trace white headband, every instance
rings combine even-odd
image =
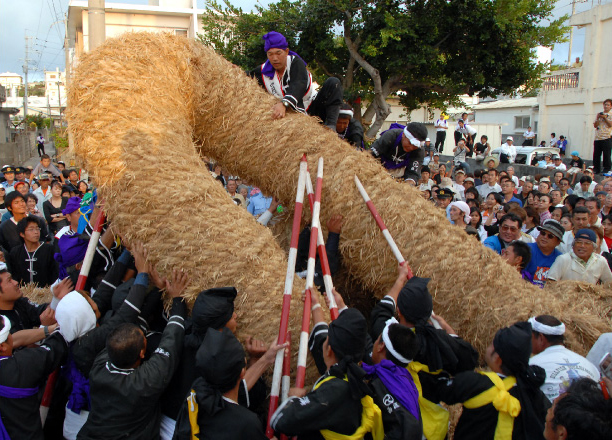
[[[388,331],[391,324],[400,324],[395,318],[389,318],[385,323],[385,327],[382,333],[382,339],[385,345],[386,350],[390,353],[399,361],[406,364],[410,363],[412,361],[405,358],[397,352],[394,348],[388,335]]]
[[[549,326],[539,322],[534,318],[536,317],[532,317],[527,321],[532,325],[532,330],[543,334],[548,335],[559,336],[564,335],[565,331],[565,326],[562,322],[559,326]]]
[[[352,110],[344,109],[339,111],[339,115],[347,115],[351,117],[351,119],[354,115],[354,112]]]
[[[2,330],[0,332],[0,343],[2,343],[6,342],[10,333],[11,326],[11,322],[10,321],[6,316],[2,315],[3,323],[4,321],[4,326]]]
[[[420,148],[421,146],[421,141],[414,137],[407,129],[407,127],[405,127],[403,131],[404,135],[410,140],[411,144],[415,146]]]

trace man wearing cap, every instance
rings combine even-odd
[[[584,161],[580,157],[578,151],[572,151],[571,154],[570,168],[566,171],[573,176],[572,183],[573,184],[577,174],[583,172],[586,168]]]
[[[460,338],[452,328],[438,315],[433,315],[433,301],[427,287],[430,279],[417,277],[408,278],[408,269],[403,265],[398,267],[398,276],[394,284],[387,294],[373,309],[370,317],[371,325],[370,333],[373,340],[377,340],[385,328],[387,320],[395,316],[399,316],[399,323],[410,328],[414,328],[419,344],[419,349],[413,360],[428,366],[430,371],[443,369],[451,374],[471,370],[475,367],[478,361],[478,354],[471,344]],[[442,329],[436,329],[428,322],[432,315],[441,325]]]
[[[540,233],[536,239],[535,243],[528,243],[531,253],[531,260],[524,270],[529,274],[532,279],[532,283],[543,288],[547,280],[550,268],[561,253],[556,247],[563,241],[565,231],[559,222],[553,219],[549,219],[537,228]]]
[[[62,182],[64,182],[64,178],[60,170],[51,163],[51,159],[49,155],[43,154],[40,161],[32,171],[29,177],[29,182],[32,182],[36,176],[43,173],[58,179]]]
[[[572,280],[582,281],[594,284],[607,284],[612,283],[612,274],[605,258],[595,252],[597,241],[597,237],[594,231],[590,229],[580,229],[575,234],[571,250],[557,258],[548,273],[548,278],[553,281]]]
[[[46,201],[51,199],[52,195],[50,186],[51,178],[49,174],[45,173],[41,173],[38,177],[38,181],[41,186],[32,192],[38,198],[37,207],[39,212],[43,213],[43,203]]]
[[[425,140],[424,149],[424,156],[423,165],[426,166],[432,159],[433,161],[433,154],[435,153],[435,149],[434,145],[431,144],[431,140],[428,136]]]
[[[26,178],[25,176],[26,172],[26,168],[22,166],[19,166],[15,167],[15,183],[21,182],[25,182]]]
[[[15,167],[8,165],[4,165],[1,170],[4,176],[5,181],[0,184],[6,189],[6,194],[10,193],[10,192],[14,191],[15,177]]]
[[[585,229],[590,226],[589,215],[589,210],[584,206],[577,206],[572,213],[572,221],[573,229],[569,231],[565,232],[562,243],[557,248],[560,252],[565,253],[570,252],[573,246],[574,237],[577,231],[581,229]],[[602,251],[604,251],[604,245],[606,249],[605,240],[602,244]]]
[[[552,161],[552,155],[550,152],[546,152],[543,157],[538,163],[538,167],[541,168],[546,169],[550,169],[554,168],[554,164]]]
[[[398,124],[382,133],[380,137],[371,145],[371,152],[374,157],[379,159],[383,165],[393,177],[406,178],[411,177],[418,181],[420,169],[423,161],[424,153],[421,145],[427,137],[427,130],[422,123],[410,122],[407,126],[403,127]],[[398,126],[402,128],[394,128]]]
[[[497,169],[493,168],[488,170],[487,176],[488,182],[476,187],[480,195],[482,200],[485,200],[488,195],[493,192],[501,192],[501,186],[497,182],[498,177],[498,173]]]
[[[70,224],[59,230],[55,236],[57,243],[58,252],[54,255],[59,264],[59,275],[61,279],[69,275],[75,283],[80,271],[80,266],[85,256],[91,235],[93,231],[91,225],[88,224],[82,234],[78,232],[80,218],[82,214],[80,210],[81,200],[77,197],[73,197],[68,200],[65,207],[62,211],[62,213]],[[102,233],[97,246],[90,270],[90,275],[87,281],[95,279],[95,275],[101,272],[109,270],[114,262],[112,251],[112,247],[114,244],[114,234],[108,229]],[[94,210],[92,218],[101,214]]]
[[[532,127],[530,125],[523,135],[524,139],[522,146],[533,146],[536,136],[535,132],[532,131]]]
[[[491,372],[479,372],[467,371],[452,377],[441,374],[436,376],[431,380],[421,380],[424,394],[428,394],[447,404],[463,403],[463,411],[458,421],[454,435],[456,440],[471,439],[491,439],[496,438],[529,440],[542,438],[546,413],[551,404],[539,388],[544,382],[545,372],[541,367],[528,365],[531,352],[531,325],[527,322],[519,322],[496,332],[492,342],[486,350],[484,358]]]
[[[106,341],[106,347],[96,358],[89,374],[91,410],[87,421],[76,437],[80,440],[106,438],[154,439],[159,438],[160,420],[159,399],[175,371],[183,345],[187,307],[181,296],[188,281],[186,274],[173,271],[172,282],[168,282],[166,291],[172,302],[167,324],[163,332],[158,347],[148,360],[144,360],[147,346],[147,339],[139,326],[131,323],[120,324],[111,331]]]
[[[564,344],[565,325],[558,319],[550,315],[542,315],[528,319],[532,329],[532,356],[529,361],[529,365],[537,365],[546,371],[546,379],[541,389],[551,403],[558,397],[561,391],[560,387],[563,382],[569,382],[576,377],[587,377],[597,382],[600,378],[599,370],[592,363],[582,356],[566,348]]]
[[[436,206],[447,211],[451,202],[455,195],[452,189],[448,188],[438,188],[435,192],[437,197],[436,198]],[[451,219],[450,218],[447,214],[447,218]]]
[[[237,290],[233,287],[221,287],[204,290],[198,294],[191,313],[191,332],[186,335],[183,349],[177,369],[161,399],[162,418],[161,423],[162,429],[161,433],[162,439],[171,439],[181,406],[185,403],[185,396],[189,394],[192,384],[199,376],[197,364],[199,360],[199,353],[206,340],[209,329],[219,332],[229,329],[232,333],[236,332],[238,324],[237,315],[234,309],[234,301],[237,295]],[[274,343],[269,347],[264,342],[248,337],[246,341],[246,345],[250,360],[247,366],[245,377],[241,378],[237,402],[244,407],[255,412],[266,397],[266,384],[260,380],[261,375],[274,363],[277,351],[285,347]]]
[[[342,101],[343,91],[340,80],[334,77],[328,78],[323,84],[318,92],[313,91],[312,76],[306,68],[306,64],[298,54],[289,50],[286,38],[280,33],[272,31],[262,36],[265,43],[264,47],[268,60],[259,67],[248,73],[251,77],[255,78],[266,91],[280,100],[272,108],[272,119],[280,119],[284,117],[288,109],[313,116],[319,117],[325,126],[336,132],[336,125]]]
[[[359,150],[363,150],[365,146],[363,138],[364,136],[364,131],[363,127],[359,121],[353,117],[354,115],[353,108],[345,102],[340,109],[336,126],[336,131],[340,139],[344,139]]]
[[[501,163],[514,163],[516,155],[516,148],[513,144],[513,136],[508,136],[505,143],[501,145],[501,147],[499,159]]]
[[[566,166],[562,161],[562,157],[556,154],[553,156],[554,168],[556,170],[564,171],[568,168]]]
[[[187,399],[183,401],[173,438],[177,440],[208,439],[223,440],[244,439],[265,440],[264,429],[256,414],[241,406],[238,402],[239,390],[246,374],[245,352],[242,346],[231,331],[227,327],[220,330],[209,328],[195,357],[195,366],[198,376],[191,386]]]
[[[448,121],[447,123],[448,116],[441,114],[439,119],[437,119],[434,125],[436,129],[436,139],[434,147],[436,152],[441,153],[443,150],[446,137],[446,133],[448,129]]]
[[[338,304],[340,311],[339,317],[328,325],[325,320],[318,298],[318,294],[312,294],[313,327],[309,341],[309,348],[319,372],[323,374],[316,382],[311,392],[301,388],[290,388],[289,398],[282,403],[271,417],[270,425],[274,430],[289,436],[297,435],[301,438],[315,439],[348,437],[358,439],[370,432],[374,440],[381,440],[385,437],[380,408],[374,404],[370,390],[364,380],[366,373],[358,364],[366,353],[367,325],[366,319],[358,310]]]

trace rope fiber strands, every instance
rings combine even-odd
[[[324,157],[327,171],[321,219],[340,212],[344,218],[340,253],[350,275],[378,297],[384,296],[397,277],[394,255],[373,223],[364,219],[367,212],[353,181],[358,173],[370,197],[377,201],[377,208],[386,214],[385,223],[393,232],[399,251],[408,258],[416,275],[428,277],[437,313],[446,317],[457,332],[483,353],[498,328],[537,314],[552,314],[566,323],[569,348],[583,354],[602,332],[610,330],[607,308],[602,310],[593,302],[581,301],[585,294],[576,285],[562,281],[542,290],[527,283],[494,252],[478,244],[463,231],[449,223],[443,212],[421,197],[419,192],[390,177],[372,156],[356,150],[308,116],[289,112],[284,119],[272,120],[269,110],[277,101],[237,67],[215,53],[213,49],[179,36],[138,32],[107,40],[103,45],[81,57],[68,90],[69,102],[67,116],[73,139],[73,151],[99,187],[109,221],[130,239],[142,240],[162,277],[175,267],[184,268],[193,279],[184,296],[191,302],[204,287],[235,285],[239,292],[236,304],[241,317],[241,331],[271,339],[277,334],[281,306],[279,281],[285,272],[286,256],[270,233],[232,203],[219,183],[214,181],[198,156],[198,151],[232,168],[232,172],[281,200],[288,211],[293,210],[300,158],[306,152],[311,167],[316,157]],[[159,163],[171,170],[190,170],[189,174],[159,178]],[[291,313],[290,326],[295,332],[300,317]],[[292,311],[300,299],[293,298]]]
[[[301,219],[307,169],[307,163],[305,155],[301,158],[297,188],[295,208],[291,236],[290,250],[289,250],[286,273],[281,313],[280,325],[278,337],[278,344],[284,344],[288,338],[288,329],[289,315],[292,295],[296,261],[297,257],[297,248],[300,231]],[[282,351],[276,353],[272,383],[266,432],[267,438],[272,438],[274,433],[270,426],[270,420],[278,406],[281,383],[281,379],[283,371],[283,364],[287,362]]]

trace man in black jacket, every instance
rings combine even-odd
[[[180,296],[187,283],[187,276],[174,270],[171,283],[167,283],[167,291],[172,300],[170,316],[158,347],[149,359],[143,362],[146,351],[147,341],[141,329],[134,324],[124,323],[115,328],[107,338],[106,347],[97,357],[89,374],[91,398],[91,411],[87,421],[77,436],[78,439],[113,439],[124,438],[148,440],[159,438],[160,420],[159,399],[176,368],[183,345],[185,316],[187,312],[186,305]]]
[[[289,50],[287,41],[282,34],[273,31],[264,35],[265,49],[268,59],[264,64],[247,74],[258,80],[261,86],[280,101],[272,107],[272,119],[280,119],[284,117],[288,109],[320,118],[324,125],[335,132],[340,108],[342,102],[343,90],[339,79],[334,77],[326,79],[318,92],[313,90],[312,77],[307,69],[306,64],[297,53]]]

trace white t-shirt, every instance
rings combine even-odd
[[[526,139],[531,139],[535,138],[536,135],[535,134],[533,131],[525,131],[523,135]]]
[[[438,119],[435,124],[436,128],[436,131],[445,131],[445,129],[440,127],[443,127],[448,128],[448,124],[447,120],[442,119]]]
[[[561,345],[554,345],[547,348],[540,353],[530,358],[529,364],[539,366],[546,371],[546,378],[545,382],[541,387],[541,391],[548,397],[551,402],[560,395],[559,387],[563,381],[568,381],[568,371],[573,370],[579,377],[587,377],[597,382],[600,380],[600,373],[596,366],[585,358],[573,352]]]
[[[501,192],[501,188],[499,184],[496,183],[494,186],[490,186],[487,182],[487,184],[480,185],[476,188],[478,191],[480,195],[483,200],[491,193],[496,192]]]
[[[565,164],[563,163],[558,164],[560,165],[553,167],[557,170],[559,170],[563,171],[567,170],[567,168]]]

